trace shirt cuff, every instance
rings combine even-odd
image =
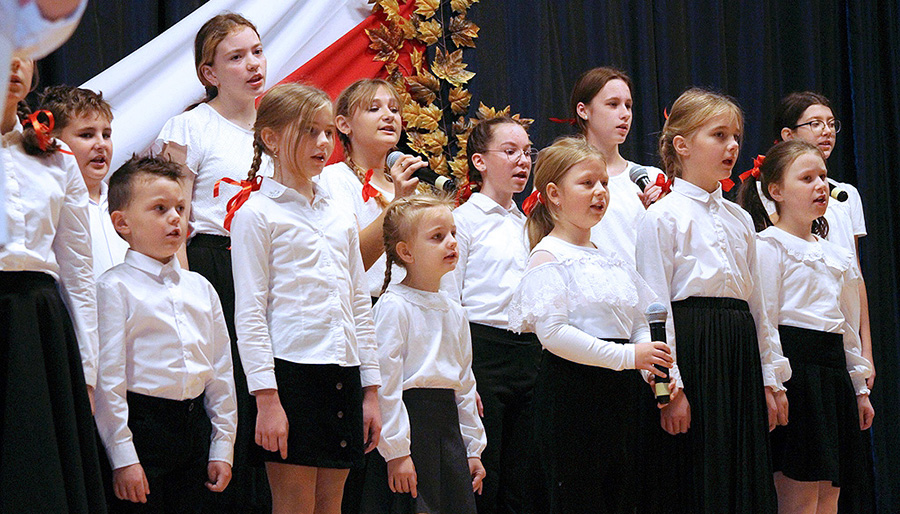
[[[631,343],[625,345],[625,360],[624,369],[635,369],[635,355],[636,349],[635,344]]]
[[[260,390],[269,389],[278,389],[275,377],[274,370],[268,370],[252,373],[247,375],[247,380],[249,392],[252,394]]]
[[[140,463],[136,450],[132,441],[127,441],[129,442],[122,443],[112,448],[108,449],[108,454],[111,466],[114,470],[135,464]]]
[[[393,447],[386,445],[379,444],[378,450],[386,462],[398,458],[407,456],[411,454],[409,446],[407,441],[407,444],[399,444]]]
[[[360,371],[361,387],[367,387],[374,386],[379,387],[382,385],[381,380],[381,374],[378,368],[372,369],[361,369]]]
[[[96,368],[92,368],[84,367],[84,377],[86,385],[91,387],[96,390],[97,382],[97,373]]]
[[[208,461],[220,461],[225,462],[231,465],[233,464],[234,446],[232,442],[224,440],[213,440],[210,446]]]

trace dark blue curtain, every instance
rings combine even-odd
[[[896,441],[900,428],[900,311],[900,244],[894,234],[900,229],[895,163],[900,163],[900,0],[732,0],[728,1],[548,0],[482,0],[471,8],[468,16],[480,26],[477,50],[466,50],[466,62],[478,74],[470,86],[475,100],[498,108],[510,104],[513,111],[535,119],[531,137],[539,148],[570,129],[547,121],[549,117],[569,118],[568,95],[578,75],[592,66],[613,65],[622,68],[634,78],[635,121],[622,155],[641,163],[657,164],[655,139],[663,121],[663,112],[687,86],[710,86],[736,97],[746,113],[745,140],[736,172],[750,168],[752,157],[767,150],[774,137],[770,118],[777,100],[791,91],[813,89],[829,96],[844,127],[829,163],[829,174],[858,186],[865,206],[868,236],[861,240],[862,263],[868,286],[874,351],[878,375],[872,396],[877,415],[873,431],[878,513],[900,513],[900,446]],[[70,42],[40,63],[44,85],[60,83],[80,84],[122,58],[202,4],[203,0],[91,0],[80,27]]]

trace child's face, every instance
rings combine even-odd
[[[580,162],[570,168],[565,174],[558,184],[548,185],[547,191],[558,218],[567,223],[582,229],[589,229],[598,223],[604,215],[609,204],[608,177],[605,165],[597,159],[591,158]]]
[[[111,129],[110,120],[100,113],[93,113],[79,116],[71,120],[59,133],[59,138],[69,146],[73,153],[89,190],[99,185],[108,173],[113,149],[111,137]]]
[[[630,88],[622,79],[612,79],[592,98],[589,104],[579,104],[577,114],[588,121],[588,130],[606,144],[614,145],[623,144],[630,130],[632,119],[632,98]]]
[[[824,105],[816,104],[808,107],[796,122],[799,126],[791,131],[791,135],[788,139],[798,138],[808,142],[819,147],[826,159],[830,156],[836,141],[836,133],[834,129],[835,118],[831,109]],[[812,127],[816,124],[816,128]]]
[[[419,272],[433,273],[434,277],[438,279],[448,272],[455,270],[458,259],[456,236],[456,228],[453,216],[449,209],[445,207],[434,207],[428,209],[421,217],[415,228],[415,233],[411,240],[405,242],[408,249],[408,254],[400,253],[407,266],[414,265]]]
[[[201,70],[208,81],[219,89],[220,93],[246,98],[255,98],[264,92],[267,67],[267,63],[259,38],[254,30],[249,27],[243,26],[233,31],[220,42],[216,48],[212,65],[204,65]]]
[[[168,178],[155,176],[139,176],[134,179],[131,203],[121,211],[115,211],[111,214],[114,227],[129,243],[132,249],[164,263],[168,262],[184,242],[187,234],[187,220],[184,213],[187,204],[181,184]]]
[[[15,104],[24,99],[30,91],[33,77],[34,63],[30,59],[12,58],[10,65],[10,74],[6,101],[6,105]]]
[[[514,194],[521,192],[526,186],[531,170],[532,162],[531,155],[532,145],[528,135],[524,128],[517,123],[504,123],[493,127],[489,148],[486,152],[473,154],[473,163],[482,175],[484,182],[484,190],[491,189],[501,197],[510,197]]]
[[[299,142],[296,146],[296,153],[294,157],[294,164],[298,173],[306,180],[310,180],[321,172],[333,151],[335,143],[335,125],[331,107],[329,106],[320,110],[306,133],[300,135]]]
[[[813,220],[824,215],[827,208],[829,197],[829,188],[826,180],[827,172],[824,161],[821,156],[811,152],[806,152],[797,157],[784,171],[780,183],[769,184],[769,193],[779,206],[779,216],[784,217],[790,216],[803,222],[811,224]]]
[[[399,140],[401,133],[401,122],[400,107],[395,98],[388,89],[381,85],[370,103],[359,105],[349,119],[339,116],[337,122],[341,130],[350,137],[355,148],[376,148],[380,150],[393,148]]]
[[[717,186],[718,181],[729,177],[738,157],[741,132],[741,128],[734,116],[730,113],[723,113],[710,119],[689,137],[676,136],[675,147],[682,161],[683,173],[683,178],[708,191],[713,191]]]

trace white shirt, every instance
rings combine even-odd
[[[119,236],[112,224],[108,207],[108,185],[104,182],[100,182],[100,197],[98,203],[89,198],[88,207],[90,223],[94,272],[95,280],[98,280],[105,271],[123,262],[129,246],[127,242]]]
[[[459,260],[453,276],[458,294],[469,321],[502,329],[508,329],[508,317],[507,312],[510,300],[526,269],[528,258],[528,246],[526,241],[525,224],[526,219],[514,202],[509,209],[501,206],[488,196],[475,192],[466,203],[456,209],[453,214],[456,225]]]
[[[229,338],[219,298],[211,284],[198,273],[182,270],[174,257],[166,264],[129,249],[124,263],[116,266],[103,275],[97,285],[100,327],[100,374],[96,397],[96,419],[99,432],[114,470],[139,461],[128,425],[128,406],[125,395],[128,391],[159,398],[182,401],[195,398],[204,393],[204,406],[212,425],[209,459],[232,463],[237,417],[236,399]]]
[[[339,162],[325,167],[319,176],[315,180],[340,207],[351,206],[355,215],[357,224],[359,230],[364,229],[382,214],[383,210],[375,197],[363,202],[362,193],[363,185],[353,170],[345,162]],[[385,277],[386,265],[386,257],[382,254],[366,272],[367,288],[371,297],[380,297]],[[402,266],[393,265],[391,283],[399,283],[405,277],[406,271]],[[379,191],[384,199],[390,202],[394,199],[393,191],[384,191],[372,183],[371,185]]]
[[[232,220],[232,263],[236,294],[235,319],[240,354],[251,393],[263,389],[277,389],[274,372],[274,358],[305,364],[337,364],[343,366],[360,366],[362,386],[379,386],[380,380],[371,312],[371,300],[365,288],[365,279],[355,220],[331,200],[322,188],[317,188],[312,205],[304,196],[272,179],[264,179],[258,192],[253,193]]]
[[[636,249],[637,269],[668,309],[667,341],[676,360],[671,372],[679,387],[683,386],[677,365],[677,344],[672,319],[671,302],[686,299],[692,296],[739,299],[747,302],[756,325],[764,385],[782,389],[782,384],[790,378],[790,367],[782,353],[777,331],[768,318],[758,279],[762,272],[757,261],[755,232],[750,215],[738,205],[723,198],[721,187],[710,193],[683,179],[675,178],[671,192],[649,208],[642,223]]]
[[[58,151],[47,157],[27,156],[22,145],[22,132],[13,130],[3,136],[0,153],[6,192],[5,222],[9,232],[9,240],[0,250],[0,271],[34,271],[46,273],[58,280],[62,297],[72,318],[80,351],[87,385],[94,387],[97,381],[97,362],[98,350],[96,297],[91,252],[91,239],[87,208],[88,194],[76,161],[72,155]],[[68,152],[68,147],[60,141],[60,148]]]
[[[767,272],[761,275],[762,288],[769,317],[776,324],[826,332],[842,334],[848,371],[857,394],[869,393],[865,380],[871,373],[870,363],[861,355],[861,343],[858,334],[858,326],[853,326],[847,313],[853,308],[854,300],[858,303],[858,281],[860,277],[853,254],[845,249],[817,237],[815,242],[803,240],[776,227],[770,227],[758,234],[758,250],[760,267]]]
[[[635,168],[641,166],[628,161],[625,169],[622,173],[610,177],[608,185],[610,200],[607,210],[600,222],[591,229],[591,240],[597,247],[612,250],[634,267],[636,265],[635,258],[635,247],[639,228],[646,210],[639,196],[641,190],[630,178],[629,174]],[[663,172],[657,168],[648,166],[646,169],[649,177],[655,181],[657,176]]]
[[[476,382],[471,367],[472,359],[471,340],[468,323],[461,307],[444,292],[427,292],[411,288],[401,284],[392,284],[374,307],[375,327],[382,381],[379,399],[382,416],[382,430],[378,449],[386,461],[410,454],[410,425],[407,410],[402,398],[403,390],[418,388],[451,389],[455,391],[460,430],[468,457],[479,457],[487,444],[484,428],[476,408]]]
[[[225,118],[205,102],[192,109],[178,115],[166,122],[155,143],[154,150],[158,153],[168,141],[187,148],[186,165],[195,176],[191,204],[191,228],[193,235],[197,233],[228,236],[224,224],[227,201],[240,191],[240,187],[222,182],[220,186],[220,196],[213,198],[214,184],[225,176],[237,181],[246,180],[254,155],[252,130],[242,128]],[[259,176],[271,177],[273,172],[271,159],[263,153]]]
[[[633,342],[650,342],[650,332],[645,316],[646,309],[654,300],[654,294],[629,263],[608,250],[576,246],[552,236],[545,236],[532,251],[532,257],[541,252],[551,253],[555,260],[535,266],[526,272],[510,303],[509,312],[510,328],[518,332],[535,332],[543,346],[555,355],[573,362],[617,370],[635,368],[634,345],[611,342],[607,339],[625,339]]]

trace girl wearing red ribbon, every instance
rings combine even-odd
[[[620,153],[620,145],[624,143],[630,131],[633,117],[632,81],[623,71],[607,67],[598,67],[581,74],[573,89],[570,102],[575,125],[588,142],[602,153],[608,164],[609,190],[612,199],[607,214],[592,230],[592,241],[599,247],[610,248],[630,263],[634,264],[634,252],[638,228],[646,207],[660,197],[666,184],[664,172],[652,166],[645,167],[624,159]],[[643,167],[650,181],[643,192],[630,177],[631,171]]]
[[[5,392],[0,408],[0,423],[4,427],[0,463],[0,510],[11,512],[105,512],[92,409],[93,391],[96,384],[99,346],[87,192],[76,161],[65,145],[52,139],[53,117],[48,111],[38,111],[25,120],[27,129],[18,124],[17,107],[33,86],[34,62],[13,58],[9,86],[3,113],[0,154],[6,199],[3,220],[9,231],[9,240],[0,250],[0,345],[0,388]]]
[[[658,484],[656,494],[668,511],[698,513],[775,513],[776,505],[767,431],[788,421],[784,382],[790,378],[790,366],[781,354],[778,333],[766,313],[760,283],[761,269],[757,261],[755,231],[749,214],[723,197],[719,181],[730,176],[739,152],[743,128],[743,114],[733,99],[717,93],[696,88],[685,91],[675,102],[660,136],[659,151],[668,175],[674,178],[672,192],[649,208],[642,224],[636,250],[637,268],[668,309],[667,339],[676,360],[671,373],[675,388],[670,403],[661,409],[661,427],[675,438],[660,433],[656,440],[669,476],[676,476],[674,483],[666,478]]]

